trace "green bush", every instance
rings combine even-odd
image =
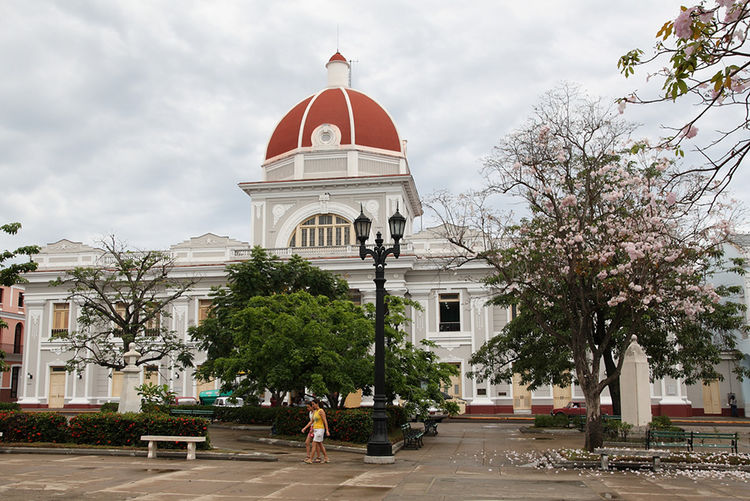
[[[100,412],[117,412],[119,407],[119,403],[117,402],[108,402],[103,404],[100,408]]]
[[[658,430],[667,429],[673,426],[671,420],[668,416],[654,416],[649,426],[652,429]]]
[[[630,432],[633,427],[633,425],[629,423],[625,423],[620,420],[609,419],[603,422],[603,431],[606,437],[613,440],[618,439],[618,438],[626,441]]]
[[[372,433],[372,408],[356,408],[354,409],[325,409],[331,439],[356,443],[366,443]],[[279,407],[274,426],[275,433],[285,435],[299,435],[301,430],[309,421],[308,414],[306,408],[286,407]],[[401,424],[406,423],[406,414],[401,407],[392,406],[387,408],[389,430],[397,429]]]
[[[14,402],[0,402],[0,411],[14,411],[21,410],[20,405]]]
[[[207,436],[208,420],[192,417],[176,417],[155,413],[149,414],[127,413],[123,414],[107,413],[80,414],[71,419],[69,424],[71,437],[74,443],[97,445],[126,446],[146,446],[145,442],[140,442],[140,435]],[[160,443],[159,448],[186,448],[186,443]],[[198,447],[204,449],[208,447],[208,440],[204,443],[199,443]]]
[[[272,425],[280,409],[285,409],[285,407],[269,407],[257,406],[227,407],[200,406],[203,408],[213,409],[215,413],[214,416],[217,420],[225,422],[232,422],[242,424],[253,424]],[[182,409],[188,406],[181,406]]]
[[[535,415],[534,423],[534,427],[543,427],[566,428],[570,425],[570,421],[569,417],[564,414],[554,415],[556,416],[549,415],[543,414],[545,415]]]
[[[52,442],[63,443],[69,440],[67,421],[62,414],[50,412],[28,412],[11,411],[9,412],[0,412],[0,430],[3,434],[0,440],[7,442]]]

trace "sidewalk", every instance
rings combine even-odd
[[[242,441],[243,430],[223,430],[211,438],[216,446],[276,456],[277,462],[195,461],[166,458],[67,456],[47,456],[16,454],[3,456],[0,496],[3,500],[52,499],[137,500],[326,499],[448,500],[511,499],[540,500],[559,499],[582,500],[643,500],[750,499],[749,474],[740,472],[653,473],[649,472],[602,472],[591,470],[537,469],[531,464],[535,456],[548,449],[582,446],[583,435],[543,437],[519,433],[519,423],[465,421],[440,423],[438,437],[425,437],[423,449],[398,451],[394,465],[365,465],[361,454],[330,450],[331,464],[303,464],[304,449]]]

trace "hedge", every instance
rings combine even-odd
[[[64,443],[69,441],[69,432],[66,419],[62,414],[50,412],[34,412],[30,413],[15,411],[0,412],[0,430],[3,434],[0,440],[7,442],[53,442]]]
[[[273,407],[253,406],[231,407],[221,407],[203,406],[214,410],[214,415],[217,420],[225,422],[233,422],[241,424],[251,424],[272,425],[280,410],[289,408],[285,407]],[[188,406],[180,406],[180,408],[184,408]]]
[[[15,402],[0,402],[0,411],[6,411],[21,410],[20,405]]]
[[[93,413],[78,415],[71,419],[69,425],[71,438],[74,443],[98,445],[127,446],[143,446],[147,444],[140,441],[140,435],[203,436],[207,436],[208,420],[192,417],[177,417],[154,413],[150,414],[128,413]],[[182,442],[160,444],[160,448],[185,448],[186,444]],[[208,440],[204,443],[199,443],[198,447],[202,449],[208,448]]]
[[[372,409],[366,408],[358,408],[356,409],[325,409],[331,439],[356,443],[366,443],[369,439],[372,432]],[[287,407],[277,407],[278,411],[274,429],[276,434],[289,435],[298,435],[309,420],[308,413],[305,408]],[[387,407],[389,429],[395,429],[407,421],[402,407]]]
[[[546,427],[567,428],[570,423],[570,419],[566,414],[548,415],[544,414],[542,415],[535,415],[534,427]]]

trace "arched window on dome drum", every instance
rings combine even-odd
[[[297,226],[289,240],[289,247],[324,247],[350,245],[354,243],[354,234],[352,224],[349,220],[334,214],[320,214],[307,219]]]

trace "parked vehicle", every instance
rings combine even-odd
[[[214,406],[229,407],[241,407],[245,404],[243,398],[237,397],[225,396],[221,396],[216,398],[213,404]]]
[[[231,396],[231,392],[220,392],[220,390],[215,389],[213,390],[207,390],[200,392],[199,396],[200,404],[205,405],[213,405],[216,399],[221,396]]]
[[[586,415],[586,407],[584,402],[569,402],[565,407],[559,408],[554,408],[551,412],[552,415],[564,415],[571,416]]]
[[[186,396],[182,396],[180,397],[176,397],[175,400],[175,405],[199,405],[199,400],[194,397]]]

